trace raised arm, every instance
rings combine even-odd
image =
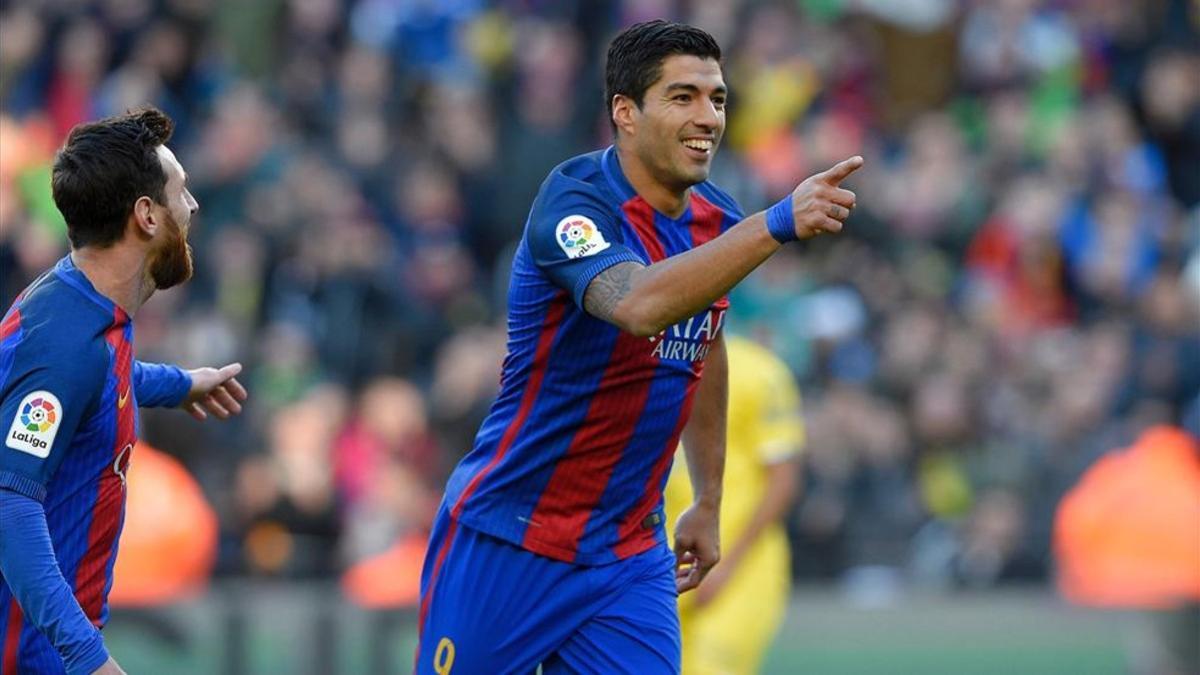
[[[855,205],[855,193],[840,187],[840,182],[864,164],[862,158],[855,156],[805,180],[785,199],[769,209],[749,216],[720,236],[687,252],[647,266],[634,262],[620,262],[603,271],[591,280],[584,297],[584,308],[591,314],[638,336],[654,336],[666,327],[696,314],[724,295],[787,241],[810,238],[824,232],[837,233]]]

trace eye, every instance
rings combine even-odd
[[[673,101],[682,102],[687,102],[691,100],[691,96],[685,93],[681,93],[674,96],[672,98]]]

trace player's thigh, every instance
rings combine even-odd
[[[542,667],[546,675],[565,673],[600,674],[677,675],[680,667],[680,640],[672,557],[665,547],[638,556],[628,569],[635,574],[614,584],[608,595],[609,601],[579,627]]]
[[[441,557],[440,564],[435,558],[422,600],[425,616],[418,647],[415,671],[420,674],[452,675],[529,673],[587,617],[580,609],[587,587],[576,566],[548,559],[469,528],[453,525],[444,541],[432,542],[430,555]],[[434,549],[444,545],[444,555]]]
[[[761,559],[747,559],[717,598],[703,608],[683,612],[683,675],[736,675],[758,673],[764,655],[774,639],[785,616],[790,593],[786,560],[781,564]]]

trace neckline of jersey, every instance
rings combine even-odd
[[[55,268],[56,275],[66,283],[90,300],[97,304],[107,312],[123,320],[127,318],[126,312],[111,300],[98,291],[84,273],[75,266],[69,253],[58,262]]]
[[[682,225],[689,225],[693,222],[692,206],[695,187],[689,189],[687,204],[684,210],[679,217],[673,218],[656,209],[635,190],[625,175],[622,168],[614,145],[610,145],[603,153],[601,161],[602,170],[606,178],[621,199],[623,203],[635,198],[639,198],[651,208],[656,217],[673,224]]]

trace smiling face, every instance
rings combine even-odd
[[[725,108],[727,93],[720,66],[716,60],[689,55],[670,55],[663,60],[660,77],[646,90],[641,107],[631,100],[621,96],[614,106],[614,118],[620,132],[625,135],[628,146],[657,182],[672,191],[680,191],[708,179],[712,161],[725,129]]]

